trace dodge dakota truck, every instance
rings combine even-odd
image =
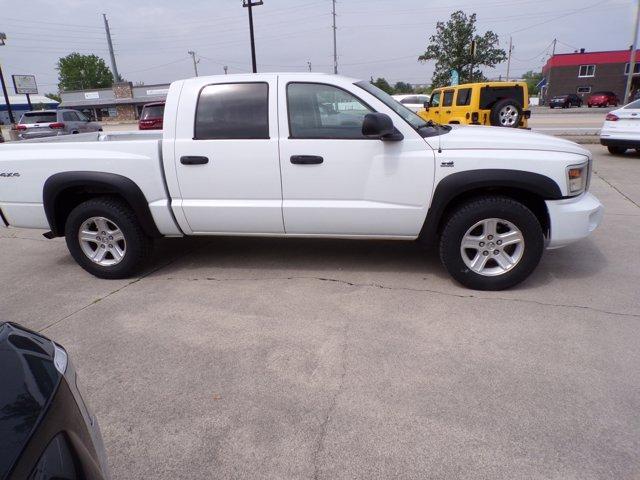
[[[588,236],[602,220],[603,207],[588,190],[592,167],[591,153],[571,142],[522,130],[479,126],[449,126],[426,121],[366,81],[315,73],[277,73],[200,77],[172,82],[166,102],[162,132],[89,133],[48,139],[6,143],[0,146],[0,227],[46,229],[45,238],[64,236],[71,255],[83,269],[100,278],[120,278],[134,275],[149,256],[154,238],[199,235],[238,235],[413,240],[437,244],[442,263],[455,280],[472,289],[496,290],[508,288],[524,280],[536,267],[545,248],[557,248]]]

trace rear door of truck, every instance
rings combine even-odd
[[[172,206],[183,215],[176,215],[184,231],[193,234],[284,234],[282,214],[282,197],[278,145],[277,79],[276,75],[261,75],[259,79],[248,76],[233,76],[233,81],[226,81],[222,76],[215,79],[197,78],[185,80],[177,107],[173,158],[179,190]],[[168,132],[173,126],[165,126],[165,139]]]

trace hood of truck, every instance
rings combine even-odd
[[[561,152],[590,156],[590,152],[574,142],[556,137],[532,132],[531,130],[499,127],[473,126],[452,125],[451,131],[438,137],[431,137],[427,139],[430,145],[435,148],[439,147],[444,150],[467,149],[506,150],[531,150]]]

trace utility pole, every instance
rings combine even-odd
[[[113,46],[110,32],[109,25],[106,15],[103,12],[103,18],[110,56],[112,69],[113,79],[114,77],[114,83],[119,82],[120,77],[118,73],[117,68]]]
[[[627,104],[629,102],[629,98],[632,85],[632,81],[635,69],[636,59],[637,40],[640,21],[640,0],[638,0],[636,15],[636,19],[634,29],[633,38],[630,56],[629,70],[626,83],[624,99],[623,104]]]
[[[12,125],[15,124],[15,121],[10,103],[2,69],[0,64],[0,81],[2,88],[5,101],[10,122]],[[6,34],[0,31],[0,46],[5,46]]]
[[[509,44],[508,59],[506,77],[506,81],[508,82],[510,78],[510,67],[512,52],[513,47],[512,44],[512,37],[510,37]]]
[[[312,65],[311,61],[307,61],[307,64],[309,72],[313,71],[312,70]]]
[[[198,77],[198,73],[197,64],[198,64],[200,60],[196,60],[196,55],[195,51],[190,50],[189,52],[188,50],[188,54],[192,57],[195,74],[195,77]]]
[[[252,7],[262,5],[263,1],[261,0],[253,2],[252,0],[243,0],[243,7],[248,8],[248,12],[250,33],[251,50],[252,62],[252,72],[257,73],[254,33]]]
[[[477,45],[475,40],[472,40],[470,48],[471,59],[470,72],[469,82],[474,82],[473,78],[475,58]]]
[[[336,0],[332,0],[332,4],[333,30],[333,47],[334,69],[334,74],[338,73],[337,49],[337,35],[336,30],[337,32],[336,21]]]

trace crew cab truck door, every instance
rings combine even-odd
[[[185,81],[176,108],[174,162],[180,197],[173,200],[173,207],[181,210],[183,215],[175,215],[186,234],[280,234],[284,232],[281,206],[282,200],[278,149],[276,76],[262,75],[259,80],[249,76],[241,76],[228,83],[213,83],[209,80],[196,78]]]
[[[295,76],[280,75],[279,79],[280,125],[280,152],[283,188],[283,212],[286,234],[291,235],[310,235],[384,237],[416,237],[423,224],[432,189],[434,157],[432,150],[418,133],[392,110],[371,94],[345,79],[333,78],[326,84],[327,77]],[[400,141],[385,141],[363,137],[362,125],[365,114],[376,111],[389,115],[405,138]]]

